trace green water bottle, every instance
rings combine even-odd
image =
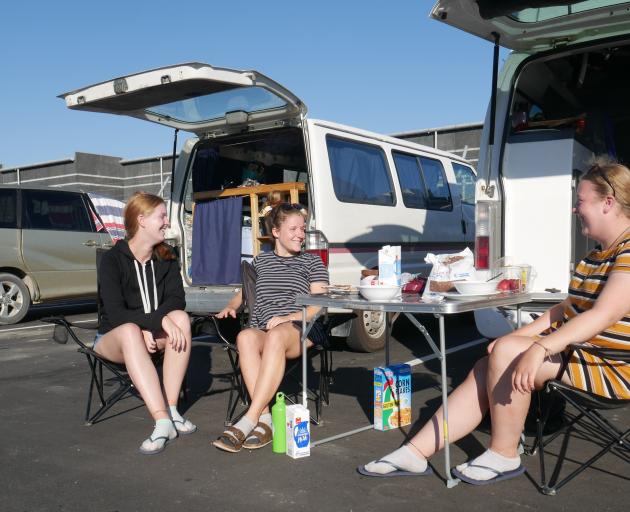
[[[286,454],[286,411],[285,396],[281,391],[276,394],[275,402],[271,409],[273,429],[273,436],[272,451],[275,453],[279,453]]]

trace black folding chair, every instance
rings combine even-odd
[[[565,413],[565,423],[562,428],[545,439],[544,429],[554,404],[549,403],[547,407],[538,409],[536,438],[532,447],[526,450],[527,455],[533,455],[539,450],[540,472],[539,490],[545,495],[555,495],[559,489],[610,451],[625,461],[630,463],[630,428],[621,431],[609,422],[599,411],[619,409],[630,405],[630,400],[611,399],[576,388],[556,380],[549,380],[541,393],[547,393],[554,399],[563,399],[577,412],[573,414]],[[566,454],[566,449],[571,436],[596,443],[601,449],[558,482]],[[571,350],[577,348],[611,361],[630,362],[630,350],[619,350],[579,345],[570,345]],[[545,462],[545,450],[560,434],[564,434],[562,447],[550,478],[546,479]]]
[[[128,373],[125,365],[111,361],[102,356],[81,340],[77,332],[82,329],[98,330],[98,319],[95,324],[87,325],[72,323],[62,316],[52,316],[41,319],[42,321],[54,324],[53,340],[64,345],[70,337],[78,346],[77,351],[85,355],[89,366],[91,375],[85,416],[85,425],[91,425],[95,423],[113,406],[128,395],[140,397]],[[154,353],[151,358],[159,370],[163,362],[163,353]],[[97,283],[97,318],[100,319],[102,306],[100,294],[100,285]],[[100,404],[96,412],[91,415],[93,395],[96,390]],[[96,249],[96,267],[98,272],[102,255],[106,252],[106,249]],[[186,376],[182,385],[183,400],[188,401],[187,378]],[[110,392],[105,388],[115,388]]]
[[[228,354],[232,368],[230,394],[229,393],[225,422],[225,426],[229,426],[236,422],[244,414],[249,403],[249,396],[240,371],[238,350],[236,344],[236,336],[240,330],[250,326],[250,313],[254,307],[256,298],[255,291],[256,274],[252,265],[244,260],[242,264],[242,290],[243,300],[238,312],[239,320],[237,329],[232,322],[229,334],[227,329],[228,321],[215,319],[214,315],[210,317],[214,323],[217,334]],[[312,359],[318,356],[320,361],[319,379],[315,387],[307,386],[308,392],[308,398],[314,402],[315,412],[313,419],[315,423],[319,422],[323,404],[329,405],[329,387],[332,382],[332,352],[320,346],[314,346],[308,349],[307,358]],[[288,365],[285,374],[301,385],[301,380],[294,375],[299,366],[299,359]],[[288,393],[287,398],[293,402],[297,401],[297,396]],[[236,410],[240,403],[242,410],[236,415]]]

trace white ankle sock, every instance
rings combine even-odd
[[[184,422],[184,419],[180,414],[177,409],[177,406],[169,406],[169,409],[170,415],[173,421],[177,421]]]
[[[259,419],[259,423],[263,423],[273,430],[272,423],[272,418],[270,413],[265,413],[261,415]],[[256,425],[254,429],[247,435],[250,436],[254,432],[260,432],[258,433],[263,434],[265,433],[262,428],[257,425]]]
[[[383,457],[378,461],[373,461],[365,465],[365,469],[374,473],[387,474],[399,469],[410,472],[419,473],[426,471],[427,467],[427,460],[407,445],[404,445],[393,452]]]
[[[177,437],[177,432],[171,420],[172,419],[158,419],[156,421],[154,429],[149,438],[148,438],[142,443],[141,450],[150,451],[158,449],[164,446],[166,439],[171,440]]]
[[[469,478],[477,480],[489,480],[498,476],[498,474],[515,470],[520,467],[520,457],[510,458],[501,455],[488,449],[483,454],[468,462],[456,466],[457,470]]]

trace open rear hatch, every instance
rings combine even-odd
[[[630,27],[630,2],[610,0],[591,0],[575,2],[563,0],[438,0],[430,13],[430,17],[492,42],[496,41],[493,33],[499,35],[500,45],[513,50],[524,51],[541,51],[552,48],[560,44],[568,44],[618,35],[627,34]]]
[[[250,129],[270,126],[279,121],[304,116],[307,110],[303,102],[288,90],[264,75],[255,71],[243,71],[214,67],[207,64],[193,62],[160,68],[113,79],[62,94],[58,97],[65,100],[67,107],[72,109],[124,115],[146,120],[193,133],[201,137],[210,133],[228,131],[232,126],[241,129],[246,126]]]

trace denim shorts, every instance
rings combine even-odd
[[[104,335],[100,333],[97,332],[94,339],[93,344],[93,349],[97,347],[96,346],[97,344]]]

